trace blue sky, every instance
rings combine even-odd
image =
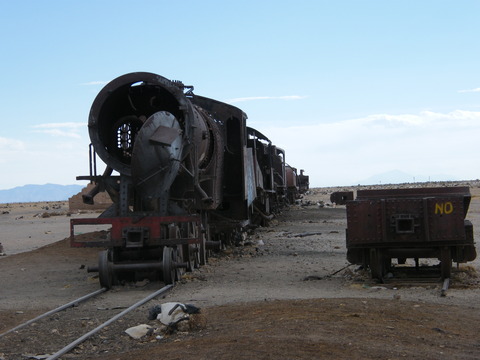
[[[148,71],[195,86],[195,93],[233,104],[247,113],[249,125],[261,131],[286,152],[287,162],[308,172],[313,186],[352,185],[373,175],[399,170],[417,177],[475,179],[480,177],[478,138],[480,127],[480,1],[386,1],[248,1],[236,2],[214,1],[67,1],[0,1],[1,85],[0,190],[28,184],[76,184],[75,176],[88,173],[88,113],[95,96],[108,81],[128,72]]]

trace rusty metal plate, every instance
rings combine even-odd
[[[449,188],[394,189],[382,190],[366,190],[357,192],[357,199],[347,203],[347,247],[368,244],[386,245],[390,244],[405,245],[427,245],[434,242],[438,244],[452,244],[466,241],[464,221],[470,199],[469,189],[464,187]]]
[[[338,205],[345,205],[347,201],[351,201],[354,199],[354,195],[353,191],[336,191],[338,192],[333,192],[330,197],[331,204],[332,203],[334,203]]]

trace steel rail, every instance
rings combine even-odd
[[[77,306],[78,304],[108,290],[106,288],[102,288],[93,292],[76,299],[68,303],[42,314],[15,327],[5,332],[0,334],[0,338],[12,332],[20,329],[26,326],[43,318],[51,315],[66,309],[70,307]]]
[[[47,360],[54,360],[67,353],[78,345],[83,342],[103,328],[109,325],[123,316],[129,312],[135,309],[156,297],[166,292],[171,289],[174,285],[167,285],[139,301],[123,311],[108,320],[94,329],[80,337],[57,352],[46,359]]]

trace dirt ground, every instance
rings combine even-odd
[[[153,359],[158,358],[181,359],[189,358],[208,359],[401,359],[406,358],[429,359],[478,359],[480,352],[480,303],[479,259],[454,269],[450,288],[445,298],[440,296],[441,283],[434,273],[433,277],[408,281],[396,276],[383,285],[370,280],[368,273],[346,262],[345,235],[346,221],[345,206],[328,206],[330,192],[338,189],[313,189],[303,200],[303,205],[293,206],[273,221],[270,227],[258,229],[246,242],[245,246],[229,249],[210,258],[209,264],[183,278],[170,293],[142,306],[101,331],[65,355],[61,359]],[[73,216],[97,216],[93,214],[68,214],[65,203],[0,204],[1,241],[7,255],[0,258],[0,333],[34,316],[99,288],[95,274],[87,273],[85,267],[96,264],[98,249],[72,249],[64,239],[69,233],[68,221]],[[162,285],[158,283],[139,282],[116,288],[86,303],[67,310],[0,338],[0,360],[37,358],[54,353],[78,337]],[[189,329],[168,334],[153,333],[138,340],[131,339],[124,331],[131,326],[143,324],[159,327],[158,321],[146,319],[152,305],[168,301],[176,301],[193,304],[201,308],[200,320]],[[474,233],[479,234],[480,218],[480,182],[468,182],[473,196],[468,217],[474,225]],[[43,217],[44,212],[56,214]]]

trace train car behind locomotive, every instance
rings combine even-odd
[[[285,201],[287,194],[285,167],[285,152],[273,145],[269,139],[259,132],[246,126],[246,114],[234,106],[194,94],[193,87],[151,73],[139,72],[120,76],[105,86],[96,97],[91,108],[88,125],[91,142],[90,151],[90,175],[76,177],[96,184],[94,190],[83,198],[85,203],[93,203],[95,194],[105,190],[113,200],[113,206],[96,219],[71,219],[71,246],[104,246],[108,249],[100,253],[98,268],[101,286],[110,287],[122,278],[138,274],[153,274],[168,283],[174,282],[181,272],[205,263],[208,247],[216,247],[240,237],[247,226],[266,223]],[[79,241],[75,236],[75,225],[107,224],[111,227],[108,239],[101,241]],[[103,174],[97,174],[97,155],[107,165]]]

